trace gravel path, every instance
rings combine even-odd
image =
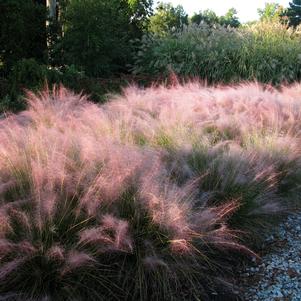
[[[272,252],[264,256],[259,264],[249,268],[242,275],[247,287],[245,296],[245,300],[252,301],[301,301],[301,213],[290,216],[283,222],[275,233],[267,238],[266,246],[272,246]]]

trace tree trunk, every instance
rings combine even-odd
[[[46,4],[49,11],[49,18],[51,19],[55,19],[56,17],[56,13],[57,1],[55,0],[47,0]]]
[[[50,50],[53,40],[53,27],[51,30],[52,25],[55,23],[57,16],[57,0],[46,0],[46,5],[48,12],[48,16],[46,22],[47,41],[48,55],[48,61],[49,63],[51,59]]]

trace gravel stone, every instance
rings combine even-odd
[[[248,283],[248,287],[244,291],[244,299],[247,301],[301,301],[301,213],[294,214],[287,218],[273,234],[268,236],[265,243],[277,245],[278,246],[269,254],[263,256],[261,262],[252,266],[243,271],[242,276],[246,280],[243,282]]]

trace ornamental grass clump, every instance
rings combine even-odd
[[[281,85],[282,82],[292,83],[301,79],[300,69],[301,63],[300,40],[300,28],[293,29],[277,21],[261,21],[251,25],[245,25],[238,28],[234,28],[217,25],[211,26],[205,23],[198,25],[192,24],[176,32],[169,32],[165,37],[147,34],[141,40],[132,69],[134,73],[139,75],[150,74],[156,77],[168,77],[171,70],[181,77],[192,78],[198,77],[211,83],[235,83],[245,80],[250,81],[257,80],[261,82]]]
[[[300,142],[300,84],[278,89],[249,82],[238,86],[223,86],[211,87],[195,82],[182,85],[152,87],[145,90],[130,87],[102,107],[91,103],[83,96],[76,95],[62,88],[28,95],[28,109],[20,114],[8,116],[0,122],[0,295],[6,300],[210,300],[217,294],[222,298],[230,298],[232,286],[225,278],[241,257],[230,255],[245,254],[256,256],[250,249],[263,226],[292,209],[299,207],[301,180]]]
[[[39,95],[29,95],[29,109],[21,114],[8,117],[0,123],[0,221],[0,296],[8,300],[175,300],[181,296],[190,300],[209,293],[206,287],[214,273],[215,251],[232,249],[250,252],[238,242],[233,231],[227,227],[226,221],[239,205],[234,199],[222,204],[209,206],[204,201],[197,200],[193,180],[180,186],[170,180],[168,166],[164,165],[163,151],[149,147],[140,147],[130,143],[122,143],[112,132],[109,115],[104,108],[99,108],[82,97],[62,89],[52,92],[46,91]]]
[[[122,141],[165,150],[164,158],[172,177],[179,185],[195,178],[199,192],[199,197],[206,195],[208,204],[219,204],[232,199],[240,199],[240,207],[231,217],[230,222],[255,238],[259,226],[268,224],[272,219],[265,217],[270,214],[275,217],[299,206],[301,173],[300,148],[300,85],[283,86],[278,89],[257,83],[249,83],[233,86],[220,86],[212,87],[193,82],[183,85],[177,84],[168,88],[164,87],[155,87],[144,90],[131,87],[125,90],[125,94],[105,106],[111,117],[114,129],[126,129],[127,135],[118,135]]]

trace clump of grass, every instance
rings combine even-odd
[[[177,84],[168,88],[159,87],[142,90],[130,88],[125,91],[125,95],[107,105],[115,129],[122,120],[123,128],[127,124],[127,140],[121,139],[125,143],[135,143],[134,138],[137,132],[144,137],[144,144],[166,151],[164,158],[173,178],[179,184],[196,179],[200,197],[206,195],[210,204],[219,204],[234,199],[240,199],[240,209],[231,216],[231,224],[245,231],[255,238],[260,225],[264,226],[272,218],[265,218],[270,214],[275,217],[287,213],[290,209],[299,207],[300,181],[300,112],[300,85],[283,86],[278,89],[257,83],[249,83],[233,86],[220,86],[212,87],[194,82],[183,85]],[[170,138],[168,144],[158,144],[157,137],[159,132],[161,136]]]
[[[210,279],[208,272],[210,265],[214,265],[213,251],[233,249],[251,252],[236,241],[235,232],[226,227],[226,221],[239,205],[233,200],[217,205],[209,205],[198,200],[193,184],[187,182],[180,187],[169,178],[170,171],[164,163],[164,152],[153,147],[142,147],[122,142],[126,137],[113,126],[108,107],[100,108],[86,101],[85,97],[74,95],[62,88],[54,92],[46,91],[40,95],[29,94],[29,109],[18,115],[11,116],[0,122],[0,217],[1,221],[0,236],[0,294],[9,300],[172,300],[179,299],[179,291],[185,291],[186,299],[198,298],[208,292],[206,286]],[[159,147],[169,147],[169,143],[158,143]]]
[[[9,300],[195,300],[211,297],[211,293],[227,291],[222,275],[231,270],[230,254],[245,253],[255,256],[248,248],[264,225],[299,205],[301,173],[300,148],[300,86],[296,85],[279,89],[252,83],[235,86],[211,87],[194,82],[185,85],[175,84],[170,87],[154,87],[144,90],[133,87],[126,89],[122,95],[101,106],[90,103],[85,97],[73,94],[63,88],[28,95],[29,108],[20,114],[9,116],[0,122],[0,294]]]
[[[252,25],[238,28],[226,28],[222,26],[210,26],[206,24],[190,25],[177,32],[170,33],[163,37],[149,34],[142,38],[140,47],[136,55],[133,70],[134,74],[151,74],[157,76],[168,76],[171,68],[179,76],[188,78],[199,77],[211,83],[230,83],[245,80],[256,80],[266,83],[280,84],[285,81],[290,83],[301,79],[300,68],[300,34],[295,30],[277,21],[262,21]]]

